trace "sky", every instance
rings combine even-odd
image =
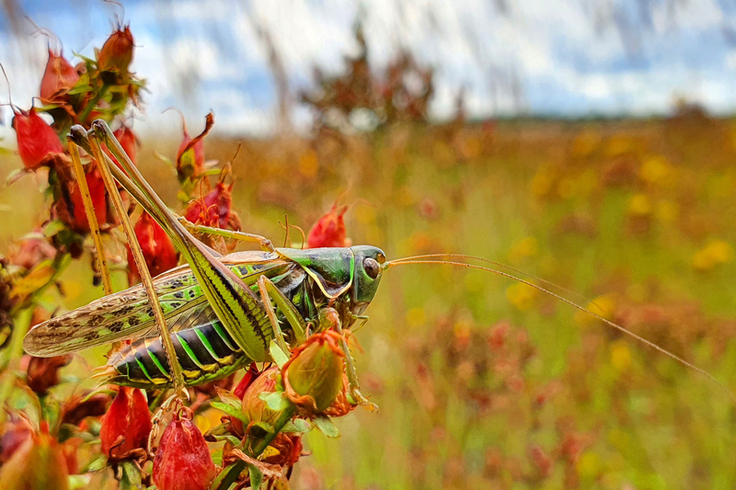
[[[736,113],[736,26],[736,7],[724,0],[543,0],[303,0],[197,1],[185,0],[124,1],[124,8],[101,1],[40,0],[19,2],[24,14],[39,26],[55,33],[63,44],[63,54],[70,59],[77,53],[92,55],[119,22],[130,23],[137,46],[132,70],[148,81],[145,113],[136,114],[135,126],[138,130],[172,133],[180,130],[179,116],[166,108],[181,109],[193,130],[201,128],[206,112],[215,111],[217,132],[265,136],[276,128],[276,95],[266,49],[256,29],[266,29],[282,57],[293,92],[311,87],[313,66],[332,74],[344,70],[344,57],[358,52],[351,28],[359,16],[363,22],[372,65],[377,74],[402,49],[409,49],[422,64],[435,68],[435,95],[430,106],[432,118],[440,120],[453,116],[457,94],[464,90],[468,115],[477,119],[529,115],[565,117],[669,115],[678,99],[699,103],[714,114]],[[9,74],[14,102],[25,109],[37,92],[46,59],[48,39],[38,34],[29,19],[12,25],[5,17],[0,22],[0,60]],[[312,117],[307,107],[296,105],[291,116],[297,128],[307,128]],[[5,81],[0,82],[0,101],[6,102]],[[9,123],[9,108],[4,108],[5,124]]]

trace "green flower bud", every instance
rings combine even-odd
[[[282,374],[287,395],[291,402],[305,410],[309,414],[320,414],[330,407],[343,387],[343,360],[344,354],[340,348],[340,335],[330,329],[313,335],[301,346],[292,353],[292,357],[283,367]]]

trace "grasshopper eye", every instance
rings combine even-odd
[[[378,277],[381,268],[378,262],[374,259],[369,257],[364,260],[363,265],[365,271],[370,278],[375,279]]]

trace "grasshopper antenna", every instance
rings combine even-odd
[[[452,261],[444,261],[423,259],[410,257],[386,262],[383,266],[384,270],[397,265],[420,264],[443,264],[480,270],[493,273],[519,282],[551,296],[560,301],[574,308],[602,321],[609,326],[631,337],[692,370],[709,379],[725,391],[734,403],[736,403],[736,396],[726,385],[704,369],[700,368],[684,359],[618,324],[611,321],[600,315],[548,289],[506,272],[488,267]]]
[[[581,300],[602,310],[600,306],[592,299],[582,294],[559,285],[550,281],[505,264],[495,261],[467,254],[447,253],[436,253],[432,254],[425,254],[392,260],[391,263],[399,263],[405,260],[447,258],[454,258],[475,260],[508,270],[526,277],[550,287],[571,295]]]

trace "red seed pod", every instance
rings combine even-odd
[[[16,112],[12,122],[12,127],[16,130],[18,149],[18,153],[25,167],[30,170],[34,170],[51,162],[55,155],[63,154],[64,150],[61,142],[51,126],[42,119],[36,112],[34,106],[28,111]]]
[[[100,435],[102,452],[112,461],[116,461],[145,454],[145,450],[152,427],[151,416],[144,394],[140,389],[134,389],[126,387],[121,387],[106,414],[102,417]]]
[[[348,209],[347,205],[337,208],[337,203],[335,203],[327,214],[323,215],[312,228],[309,232],[307,240],[307,244],[308,248],[332,247],[344,247],[349,245],[346,235],[346,230],[344,222],[344,215]]]
[[[97,58],[98,68],[102,71],[116,71],[122,74],[127,74],[129,66],[133,59],[134,40],[129,26],[122,26],[110,35],[98,53]]]
[[[206,490],[217,472],[206,442],[200,430],[189,419],[189,412],[181,411],[184,413],[175,413],[174,418],[163,433],[159,447],[154,458],[152,476],[158,490]]]
[[[27,384],[37,395],[46,395],[51,387],[55,386],[59,383],[60,377],[59,371],[71,361],[71,355],[66,355],[47,358],[33,357],[29,360],[27,371]]]
[[[144,212],[135,225],[134,229],[147,264],[150,274],[154,277],[175,267],[178,262],[178,255],[170,238],[166,233],[154,219]],[[133,258],[131,249],[128,247],[129,282],[132,284],[140,279],[140,274]]]
[[[52,100],[59,96],[64,95],[67,91],[75,86],[80,77],[76,70],[61,54],[57,55],[49,47],[49,56],[41,83],[40,92],[41,99],[48,100]]]

